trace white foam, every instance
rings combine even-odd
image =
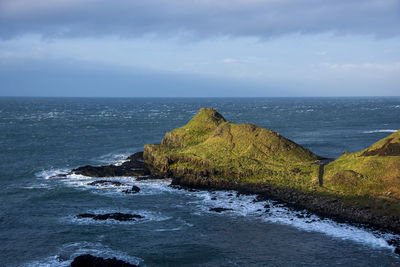
[[[49,189],[52,187],[48,184],[42,183],[38,184],[36,184],[29,186],[30,185],[22,186],[21,189],[33,190],[34,189]]]
[[[292,226],[305,231],[322,233],[332,237],[356,242],[378,248],[382,248],[395,249],[384,240],[388,238],[380,233],[377,234],[369,230],[335,222],[328,219],[321,220],[318,216],[312,215],[302,218],[298,217],[299,212],[290,209],[272,201],[253,202],[255,195],[240,195],[236,198],[236,192],[232,191],[217,191],[213,192],[203,191],[192,192],[184,190],[178,190],[169,186],[171,179],[137,181],[135,177],[120,177],[106,178],[112,181],[118,181],[126,185],[120,186],[107,185],[103,186],[89,186],[88,183],[100,179],[79,175],[73,174],[68,176],[55,179],[63,182],[68,186],[77,187],[98,194],[108,194],[119,197],[131,197],[147,195],[168,194],[183,194],[193,197],[193,200],[186,203],[185,208],[190,207],[194,207],[192,214],[201,215],[205,213],[217,216],[242,216],[246,218],[255,219],[265,222],[282,224]],[[161,221],[171,219],[161,214],[143,210],[132,211],[132,210],[123,211],[119,210],[97,210],[90,213],[104,213],[119,212],[143,215],[145,218],[132,222],[120,222],[112,220],[102,221],[96,221],[89,219],[77,219],[71,216],[67,221],[75,223],[100,223],[104,224],[113,223],[139,223],[151,221]],[[120,191],[130,188],[133,184],[141,188],[140,193],[126,195]],[[39,173],[44,178],[65,172],[65,170],[52,170]],[[182,229],[181,226],[170,228],[160,228],[159,231],[177,231]],[[209,210],[218,207],[226,208],[231,210],[218,213]],[[270,212],[266,213],[264,206],[268,204],[270,207]],[[212,200],[214,196],[217,200]]]
[[[128,161],[127,158],[128,157],[133,153],[126,152],[123,152],[119,153],[110,153],[102,156],[98,158],[95,158],[96,161],[102,164],[112,164],[118,166],[127,161]]]
[[[389,129],[383,129],[379,130],[375,130],[367,131],[363,131],[364,134],[379,133],[392,133],[397,132],[397,130]]]
[[[120,251],[116,251],[100,243],[84,242],[80,242],[76,243],[70,243],[65,245],[57,250],[56,255],[49,256],[41,260],[31,262],[20,265],[26,267],[46,267],[65,266],[69,266],[75,257],[84,254],[90,254],[94,256],[106,258],[111,258],[115,257],[120,260],[134,264],[139,265],[144,261],[140,258],[132,256]]]
[[[38,177],[41,177],[47,180],[48,179],[55,177],[58,175],[65,174],[69,172],[70,170],[68,169],[63,168],[59,169],[54,169],[44,170],[40,172],[36,173],[37,178]]]
[[[203,212],[215,214],[217,216],[244,216],[245,218],[258,219],[265,222],[275,223],[287,225],[295,227],[304,231],[317,232],[339,239],[352,241],[370,246],[376,248],[384,248],[394,250],[394,247],[388,244],[386,240],[388,237],[381,233],[375,233],[369,230],[351,226],[347,224],[335,222],[329,219],[322,219],[315,215],[310,214],[305,211],[301,212],[290,209],[282,205],[270,200],[257,202],[254,203],[255,195],[241,195],[236,198],[236,192],[199,192],[194,193],[199,200],[194,200],[191,204],[196,204],[198,209]],[[219,207],[233,209],[219,213],[211,211],[209,209]],[[269,205],[269,212],[265,212],[265,205]],[[194,214],[199,214],[198,212],[194,211]],[[211,199],[216,196],[216,200]]]
[[[153,179],[137,181],[137,177],[133,176],[109,177],[100,178],[98,177],[93,177],[76,174],[67,174],[71,171],[67,169],[52,169],[38,172],[36,176],[48,180],[47,185],[49,185],[50,181],[55,181],[59,183],[63,183],[65,186],[83,190],[87,190],[94,194],[108,195],[114,197],[120,197],[150,195],[157,195],[163,193],[176,193],[181,191],[179,191],[170,187],[171,179]],[[131,189],[132,185],[136,185],[140,188],[140,192],[133,194],[126,194],[122,191]],[[111,183],[92,185],[89,184],[93,182],[103,180],[120,182],[122,185],[114,185]],[[185,191],[181,192],[185,194]]]
[[[177,217],[179,218],[174,218],[174,220],[173,225],[177,227],[169,228],[157,228],[152,231],[159,232],[177,231],[183,230],[187,228],[193,227],[194,225],[189,223],[182,219],[183,218]]]

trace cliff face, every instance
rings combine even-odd
[[[287,187],[311,188],[316,186],[318,178],[318,167],[313,163],[319,159],[317,155],[273,131],[250,124],[235,124],[227,121],[213,108],[199,109],[199,111],[187,125],[176,129],[166,134],[160,145],[145,145],[144,150],[144,159],[153,174],[170,177],[200,178],[206,180],[214,179],[238,182],[255,183],[266,182]]]
[[[366,149],[358,152],[350,153],[345,153],[335,161],[326,166],[325,171],[325,185],[329,188],[333,190],[339,191],[346,195],[367,195],[379,198],[383,198],[395,200],[400,200],[400,130],[387,137],[378,141]]]

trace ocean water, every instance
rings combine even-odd
[[[159,142],[166,132],[183,125],[202,107],[214,107],[232,122],[250,122],[276,131],[324,157],[338,157],[345,151],[360,150],[400,128],[400,97],[386,98],[200,98],[196,99],[174,98],[107,99],[103,98],[0,98],[0,266],[68,266],[75,256],[85,253],[107,257],[115,257],[145,266],[400,266],[400,259],[386,240],[399,236],[358,226],[337,223],[311,214],[301,219],[303,212],[292,210],[274,201],[253,202],[255,196],[238,196],[233,192],[184,191],[169,187],[170,180],[136,181],[136,177],[117,177],[113,180],[125,183],[122,187],[105,186],[95,187],[87,185],[96,178],[75,175],[54,179],[48,178],[55,174],[67,172],[73,168],[88,164],[96,165],[121,162],[129,155],[142,149],[144,144]],[[135,222],[99,221],[76,219],[75,215],[87,212],[103,213],[110,212],[122,212],[140,214],[145,218]],[[121,191],[134,184],[142,189],[139,194],[127,195]],[[233,210],[220,213],[209,211],[214,207],[225,207]],[[267,213],[264,205],[270,205]]]

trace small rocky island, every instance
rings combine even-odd
[[[257,194],[263,197],[278,200],[296,208],[307,209],[318,214],[343,221],[366,224],[400,233],[400,130],[372,145],[363,151],[344,154],[336,160],[322,158],[276,132],[250,124],[235,124],[224,119],[222,115],[212,108],[203,108],[186,125],[167,133],[161,143],[145,145],[143,153],[137,153],[129,157],[126,163],[120,166],[113,165],[96,167],[86,166],[73,170],[74,173],[98,177],[127,176],[136,175],[141,179],[158,178],[172,178],[172,184],[192,188],[218,190],[236,190],[240,193],[249,194]]]

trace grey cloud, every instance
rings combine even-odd
[[[396,36],[400,34],[400,1],[396,0],[236,0],[220,0],[216,1],[204,0],[193,1],[175,0],[145,0],[141,1],[115,0],[61,0],[57,1],[47,0],[2,0],[0,4],[0,38],[8,38],[27,33],[34,33],[49,37],[74,37],[115,35],[125,37],[139,36],[144,34],[188,36],[194,38],[202,38],[220,36],[253,36],[265,38],[291,33],[298,33],[302,34],[330,32],[338,34],[371,34],[379,37]]]

